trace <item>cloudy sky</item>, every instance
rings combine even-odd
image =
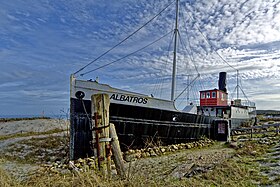
[[[0,62],[1,66],[0,81],[0,115],[35,114],[58,114],[61,110],[66,111],[69,107],[69,82],[70,74],[75,72],[121,41],[151,19],[166,7],[163,12],[138,32],[109,53],[88,66],[75,76],[82,79],[92,79],[99,78],[99,82],[109,84],[114,87],[125,89],[168,99],[170,95],[172,64],[172,50],[175,9],[174,0],[105,0],[25,0],[1,1],[0,8]],[[280,1],[272,0],[203,0],[199,1],[189,0],[181,0],[180,5],[178,65],[177,69],[178,75],[176,91],[177,96],[191,82],[189,92],[184,92],[177,100],[177,108],[183,107],[187,102],[197,102],[198,90],[217,88],[217,78],[220,71],[228,71],[228,81],[229,99],[236,99],[236,75],[238,69],[240,82],[240,97],[245,97],[243,91],[249,100],[255,102],[258,109],[280,109]],[[113,63],[101,69],[86,73],[109,63]],[[126,58],[116,61],[130,54],[135,53]],[[142,48],[144,49],[133,53]]]

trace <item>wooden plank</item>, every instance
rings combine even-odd
[[[114,124],[111,123],[109,128],[110,132],[111,143],[113,155],[113,159],[116,166],[117,173],[123,178],[125,178],[125,168],[123,159],[122,154],[120,147],[118,137],[115,128]]]
[[[93,132],[93,136],[95,139],[94,143],[95,151],[94,151],[98,160],[98,166],[102,173],[106,176],[111,174],[110,142],[109,135],[109,110],[110,100],[108,95],[106,94],[96,94],[91,96],[92,106],[92,114],[94,114],[92,122],[94,127]]]

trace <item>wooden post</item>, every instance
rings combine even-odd
[[[110,100],[108,95],[106,94],[96,94],[91,96],[92,106],[92,114],[94,114],[92,122],[93,130],[92,134],[94,139],[93,143],[95,148],[94,153],[98,160],[98,166],[100,171],[106,176],[111,174],[110,142],[109,133],[109,110]]]
[[[110,138],[112,138],[111,143],[113,155],[113,159],[116,166],[117,173],[123,178],[125,177],[125,168],[122,156],[122,152],[121,152],[119,143],[117,134],[115,128],[114,124],[111,123],[110,126]]]

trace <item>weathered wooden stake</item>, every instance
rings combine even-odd
[[[117,173],[123,178],[125,177],[125,168],[122,156],[122,154],[119,143],[117,134],[115,128],[114,124],[111,123],[110,126],[110,133],[111,143],[113,155],[113,159],[116,166]]]
[[[96,94],[91,96],[92,106],[92,114],[94,114],[92,122],[93,130],[92,134],[94,139],[93,141],[94,145],[94,153],[98,160],[98,165],[99,169],[105,176],[111,174],[111,162],[110,147],[109,128],[109,110],[110,100],[108,95],[106,94]]]

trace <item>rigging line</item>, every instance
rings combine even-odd
[[[178,30],[179,39],[181,44],[185,49],[191,57],[194,64],[195,69],[198,74],[200,74],[197,68],[197,67],[194,62],[194,58],[191,53],[191,52],[188,51],[185,44],[183,42],[179,31]]]
[[[194,86],[193,98],[197,99],[195,100],[196,104],[199,104],[200,99],[200,95],[199,88],[196,86]]]
[[[234,69],[234,70],[238,70],[235,68],[226,61],[214,48],[210,43],[210,42],[206,36],[205,36],[201,30],[197,25],[195,22],[195,21],[190,14],[186,11],[186,12],[190,18],[194,23],[195,26],[201,34],[205,40],[208,44],[213,50],[222,60],[224,62],[230,67]]]
[[[185,100],[183,97],[178,105],[177,105],[178,107],[178,109]],[[187,104],[188,104],[188,103],[187,102]]]
[[[182,40],[182,38],[180,32],[178,31],[179,40],[182,46],[184,47],[188,54],[191,58],[192,61],[193,59],[190,53],[184,44]]]
[[[103,53],[99,56],[84,66],[74,73],[74,75],[85,69],[87,67],[99,59],[107,54],[114,49],[120,45],[128,39],[139,31],[144,27],[147,25],[156,18],[172,4],[176,1],[174,0],[170,3],[163,9],[153,17],[147,22],[136,30],[121,41],[117,44],[112,47],[108,50]]]
[[[189,84],[190,90],[191,93],[192,89],[194,86],[192,84],[194,83],[191,83]],[[184,98],[182,99],[181,100],[181,101],[178,105],[179,108],[184,101]],[[192,103],[190,102],[188,103],[187,101],[187,104]],[[189,99],[188,101],[190,101],[190,96]],[[186,92],[185,94],[187,94]]]
[[[155,95],[156,95],[159,89],[160,93],[159,95],[161,96],[161,90],[165,76],[164,76],[160,77],[160,78],[156,80],[156,83],[154,87],[153,91]],[[170,55],[169,55],[171,47],[171,44],[173,40],[174,36],[174,35],[175,34],[171,35],[171,40],[168,47],[167,56],[166,54],[167,59],[166,59],[164,64],[164,68],[165,70],[168,62],[167,58],[168,59]],[[161,69],[160,74],[162,71]]]
[[[236,85],[234,89],[232,93],[231,91],[231,100],[233,100],[235,91],[236,91],[237,86]]]
[[[187,22],[185,17],[183,13],[182,15],[183,15],[184,24],[186,32],[187,38],[186,36],[190,50],[190,52],[189,52],[191,57],[196,70],[199,75],[200,73],[198,71],[197,67],[195,63],[193,52],[191,46],[190,40],[188,36],[187,29],[187,27],[186,22]],[[186,49],[186,46],[185,47]]]
[[[91,129],[92,127],[92,122],[89,116],[90,116],[87,112],[84,102],[83,98],[82,100],[81,98],[83,108],[85,113],[86,113],[87,118],[89,121],[90,126],[91,124]]]
[[[199,84],[199,85],[201,88],[201,90],[204,90],[204,87],[202,83],[202,80],[201,75],[198,80]]]
[[[249,101],[250,102],[249,98],[247,96],[241,87],[239,86],[240,89],[244,95],[248,102]]]
[[[169,32],[158,39],[147,45],[127,55],[126,55],[123,57],[111,62],[104,65],[98,67],[92,70],[86,72],[82,74],[79,75],[83,76],[84,75],[92,72],[105,67],[110,65],[123,59],[127,58],[127,57],[132,55],[150,46],[159,41],[163,38],[165,37],[172,32],[173,32],[173,30]]]
[[[192,83],[200,76],[198,74],[195,79],[186,86],[185,89],[173,100],[175,101],[181,96]]]

